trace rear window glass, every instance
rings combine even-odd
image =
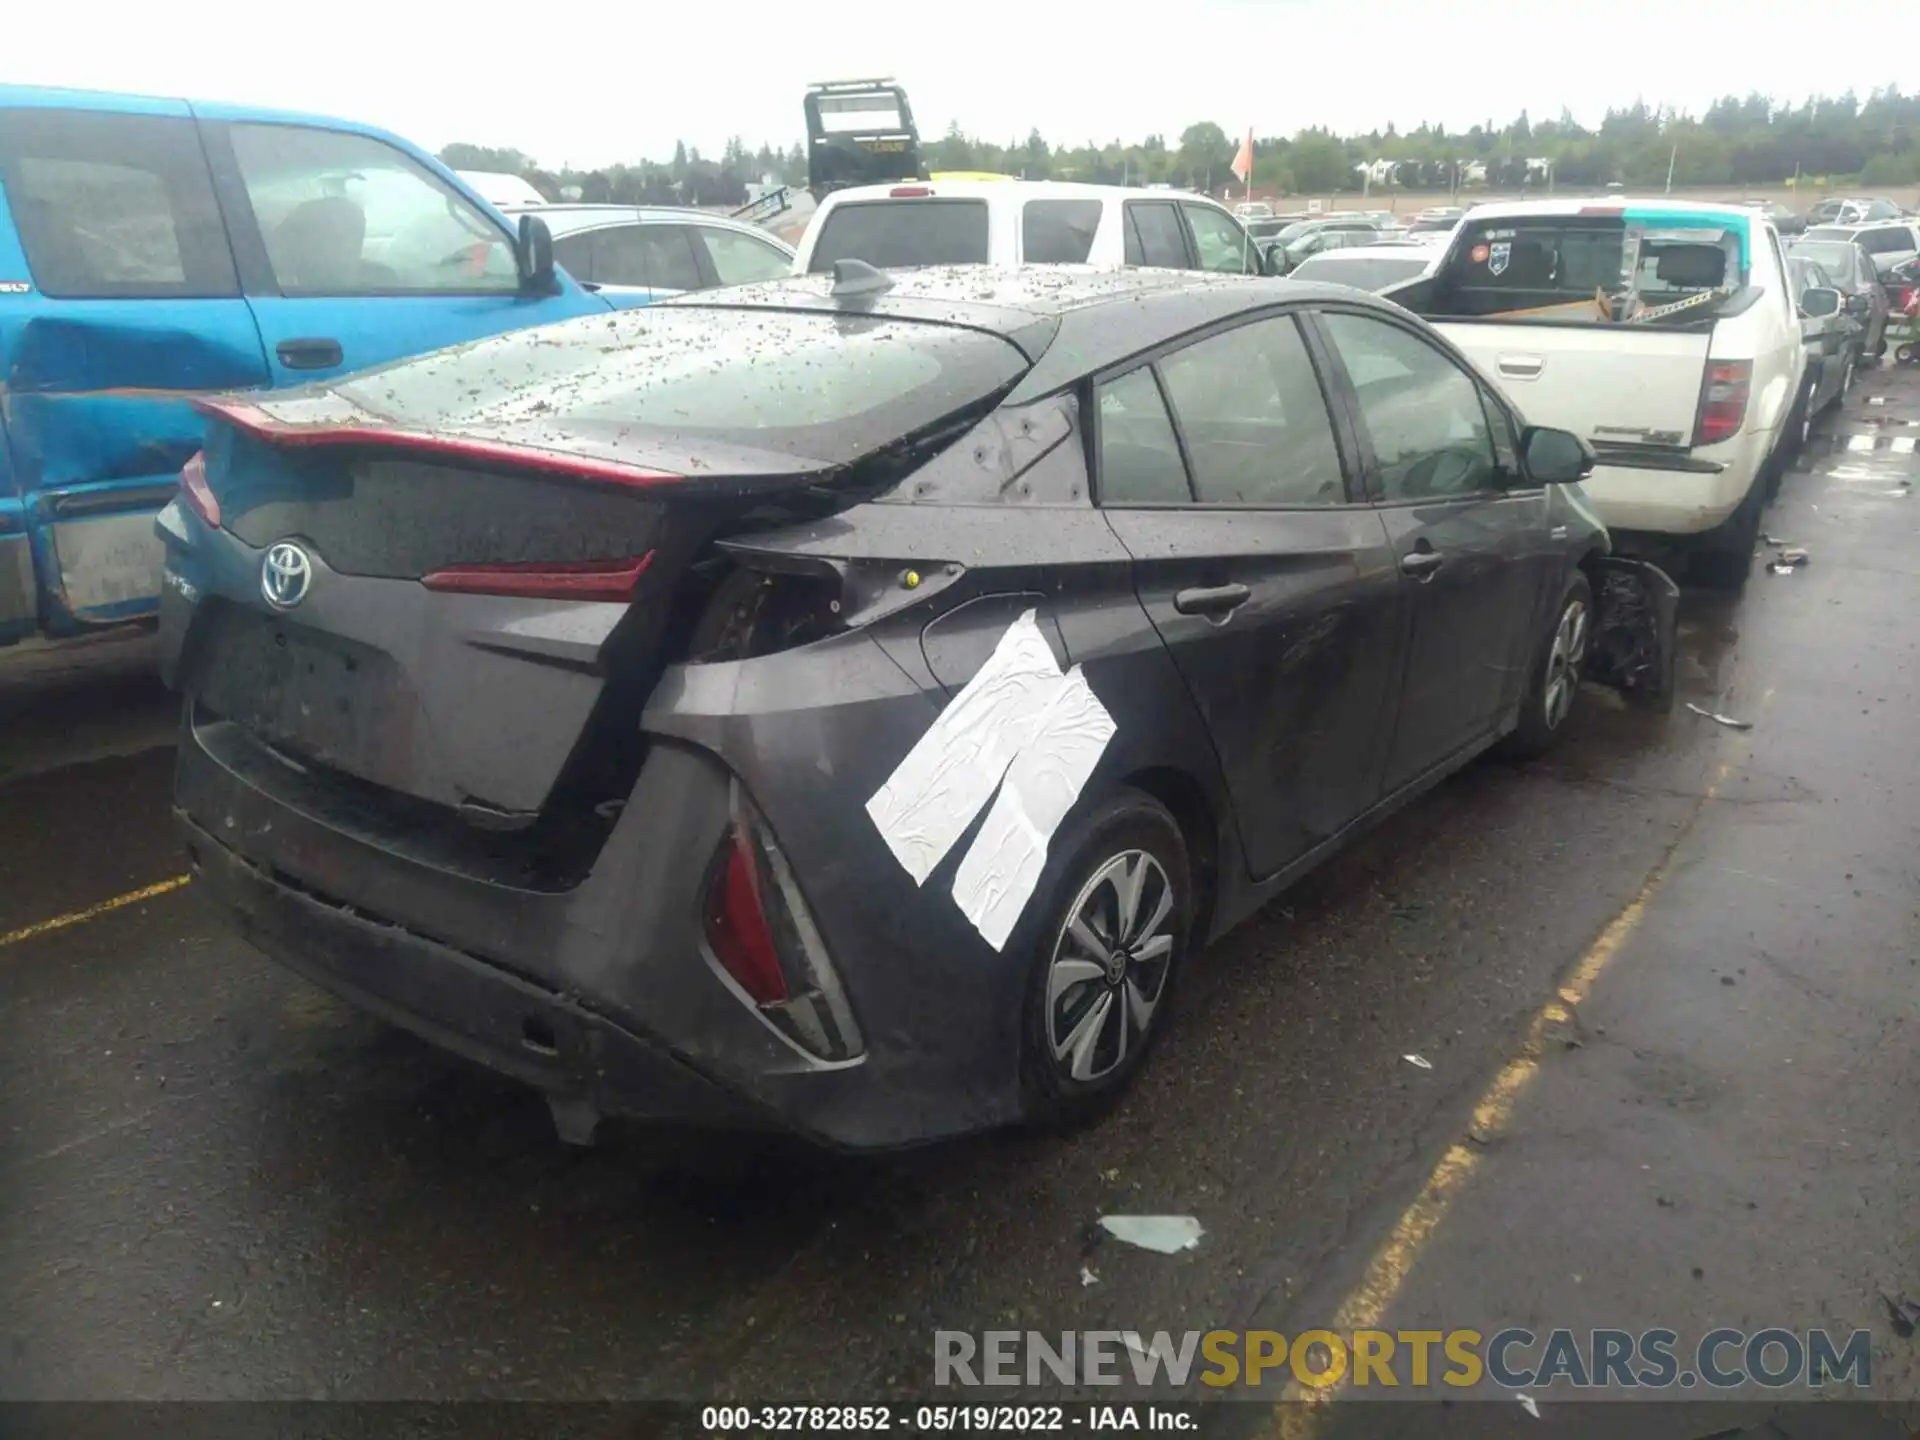
[[[1413,257],[1373,257],[1350,259],[1311,257],[1291,271],[1293,278],[1341,284],[1372,291],[1417,276],[1426,268],[1427,260]]]
[[[1028,362],[1011,343],[977,331],[867,316],[664,304],[517,332],[354,375],[331,387],[355,406],[392,425],[484,436],[548,432],[591,453],[647,444],[708,451],[717,446],[827,465],[844,464],[985,400],[1024,374]]]
[[[904,268],[950,264],[982,264],[988,262],[988,211],[985,201],[927,198],[855,202],[831,210],[817,239],[809,267],[814,274],[828,272],[836,260],[854,258],[882,268]]]
[[[1054,263],[1081,264],[1088,260],[1103,209],[1099,199],[1030,200],[1022,208],[1022,258],[1027,263]]]
[[[1468,316],[1501,315],[1549,322],[1590,323],[1684,324],[1707,318],[1745,282],[1745,227],[1707,216],[1635,216],[1556,216],[1492,219],[1470,226],[1453,245],[1437,298],[1440,313]]]

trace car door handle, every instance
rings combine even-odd
[[[1498,372],[1503,376],[1516,379],[1531,379],[1539,377],[1544,369],[1544,357],[1527,355],[1500,355],[1496,362]]]
[[[1251,598],[1251,589],[1244,584],[1235,583],[1218,586],[1191,588],[1176,592],[1173,601],[1175,610],[1182,615],[1204,615],[1210,617],[1226,617]]]
[[[287,368],[301,370],[331,368],[343,363],[343,349],[337,340],[326,338],[295,338],[280,342],[275,349],[278,357]]]
[[[1403,555],[1400,563],[1403,573],[1424,579],[1429,578],[1445,561],[1440,553],[1429,550],[1420,550]]]

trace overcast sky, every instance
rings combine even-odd
[[[799,99],[808,81],[890,74],[907,88],[923,135],[937,135],[956,119],[967,132],[1005,142],[1036,127],[1055,144],[1177,133],[1195,120],[1214,119],[1230,133],[1288,134],[1313,123],[1345,132],[1437,120],[1453,128],[1527,109],[1537,120],[1569,107],[1584,124],[1637,97],[1698,110],[1721,91],[1755,89],[1782,97],[1869,90],[1919,73],[1912,60],[1913,5],[1886,0],[1850,0],[1829,24],[1806,11],[1739,0],[1201,0],[1065,3],[1061,0],[928,0],[717,3],[422,4],[420,0],[327,0],[295,6],[257,0],[71,0],[9,5],[1,80],[251,102],[381,124],[433,149],[453,140],[520,148],[550,167],[668,157],[677,138],[715,155],[730,134],[787,145],[804,134]],[[1830,43],[1794,44],[1810,32]]]

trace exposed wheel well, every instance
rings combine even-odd
[[[1219,822],[1200,785],[1189,773],[1170,767],[1156,767],[1135,772],[1120,782],[1149,794],[1166,807],[1182,831],[1193,867],[1196,944],[1202,944],[1209,931],[1217,894],[1219,867]]]
[[[1603,553],[1597,546],[1584,553],[1577,563],[1577,567],[1587,578],[1592,594],[1597,598],[1601,590],[1601,577],[1599,563]]]

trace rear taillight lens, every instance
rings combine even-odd
[[[203,452],[196,452],[186,463],[181,472],[180,480],[182,497],[190,509],[209,526],[218,529],[221,525],[221,513],[218,501],[209,486]]]
[[[619,602],[631,599],[652,558],[652,551],[642,556],[612,560],[570,563],[518,563],[453,565],[422,576],[421,583],[429,590],[448,593],[480,594],[521,598]]]
[[[889,198],[926,198],[931,196],[933,192],[929,187],[908,186],[890,188]]]
[[[1744,422],[1750,388],[1751,361],[1715,361],[1710,363],[1698,410],[1693,445],[1704,446],[1719,443],[1738,434]]]
[[[750,836],[736,829],[725,845],[709,901],[706,936],[716,958],[755,1003],[764,1007],[789,999],[788,983],[773,944],[762,893],[758,862]]]
[[[771,1028],[811,1057],[828,1061],[848,1061],[863,1052],[863,1042],[817,928],[781,848],[767,824],[736,782],[733,787],[729,832],[714,856],[703,901],[703,932],[708,955],[740,995]]]

